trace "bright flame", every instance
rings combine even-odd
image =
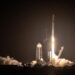
[[[52,55],[54,55],[55,54],[54,50],[55,44],[54,46],[55,40],[53,35],[52,38]]]
[[[58,67],[71,66],[75,63],[64,58],[59,58],[64,48],[63,46],[62,46],[60,51],[58,55],[55,54],[55,40],[54,35],[52,35],[51,42],[51,62],[53,66]]]
[[[41,48],[42,46],[41,42],[40,44],[39,42],[37,45],[38,48]]]
[[[50,62],[53,66],[58,67],[63,67],[67,65],[73,65],[75,63],[73,62],[72,62],[64,58],[60,58],[61,54],[62,54],[64,47],[62,45],[60,52],[59,50],[59,54],[57,56],[55,53],[55,44],[54,31],[54,14],[52,17],[52,32],[51,41],[51,45],[50,58]]]

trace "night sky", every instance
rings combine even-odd
[[[64,57],[71,60],[75,61],[75,3],[71,1],[62,1],[58,2],[54,1],[43,1],[37,0],[31,1],[17,2],[16,0],[12,0],[10,1],[0,1],[0,34],[0,56],[6,56],[8,55],[17,59],[23,62],[28,62],[34,59],[35,59],[36,45],[39,42],[41,42],[43,46],[43,56],[46,61],[47,57],[47,52],[50,48],[51,29],[52,15],[53,14],[55,14],[55,29],[56,51],[57,52],[59,51],[61,46],[64,46],[64,50],[61,57]]]

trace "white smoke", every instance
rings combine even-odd
[[[74,65],[74,62],[71,61],[64,58],[58,58],[58,56],[54,56],[56,57],[52,58],[51,62],[54,67],[61,67],[70,66]]]
[[[71,66],[75,63],[71,61],[64,58],[60,58],[61,55],[63,51],[64,47],[65,46],[62,46],[57,56],[54,51],[54,55],[53,55],[49,58],[51,59],[49,64],[53,65],[55,67],[60,67]]]
[[[13,65],[22,66],[22,62],[20,62],[17,60],[13,58],[9,58],[11,57],[9,56],[5,57],[0,57],[0,64],[5,65]]]
[[[71,61],[64,58],[58,58],[60,59],[56,59],[54,64],[52,64],[56,67],[60,67],[71,66],[75,63]]]

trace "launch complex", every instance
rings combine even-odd
[[[54,26],[55,24],[54,23],[55,15],[52,15],[52,25],[51,38],[51,50],[48,50],[48,59],[49,59],[47,63],[48,66],[53,65],[51,66],[58,67],[70,66],[74,64],[75,63],[64,58],[60,58],[60,57],[62,54],[64,47],[65,46],[62,46],[58,54],[59,55],[56,55],[55,50],[55,41],[54,30]],[[38,43],[36,47],[36,60],[34,61],[32,61],[32,65],[37,64],[35,63],[40,63],[41,64],[42,63],[43,65],[44,60],[42,56],[42,44],[40,43]]]

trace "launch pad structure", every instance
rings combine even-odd
[[[61,55],[63,51],[64,47],[65,46],[62,46],[58,54],[59,55],[56,55],[55,50],[55,42],[54,29],[54,24],[55,26],[54,22],[55,16],[53,13],[52,18],[52,26],[51,39],[51,50],[48,50],[48,59],[49,59],[47,64],[50,65],[57,67],[63,67],[67,65],[69,66],[70,64],[70,66],[74,64],[75,63],[64,58],[60,58]],[[39,62],[41,64],[45,64],[42,54],[42,44],[40,43],[39,42],[36,46],[36,60],[32,62],[33,65]]]
[[[41,60],[42,58],[42,44],[40,43],[38,43],[36,47],[36,60]]]
[[[58,57],[55,53],[55,43],[54,30],[54,21],[55,15],[53,13],[52,18],[52,27],[51,40],[51,50],[48,50],[48,56],[50,64],[53,64],[53,60],[54,60],[59,57],[60,57],[63,51],[63,47],[62,50],[61,49],[58,55]],[[36,60],[43,61],[42,50],[42,44],[39,42],[36,46]]]

